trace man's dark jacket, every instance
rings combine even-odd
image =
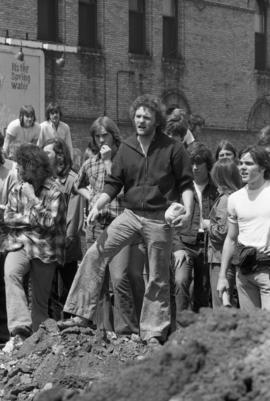
[[[104,190],[112,199],[124,188],[124,206],[134,211],[159,211],[164,210],[174,201],[179,201],[181,193],[187,189],[193,189],[193,177],[191,165],[189,157],[183,145],[160,132],[156,133],[149,147],[147,157],[143,153],[141,147],[135,135],[129,138],[122,143],[113,161],[111,174],[106,178]]]

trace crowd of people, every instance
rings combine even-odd
[[[73,148],[69,126],[62,121],[59,104],[48,104],[45,123],[37,124],[33,106],[22,106],[18,120],[9,123],[5,136],[0,136],[0,233],[1,237],[0,262],[0,339],[7,342],[3,350],[9,352],[24,341],[49,317],[56,319],[60,330],[75,326],[105,329],[108,336],[135,335],[152,347],[163,345],[171,331],[181,326],[181,313],[187,309],[197,312],[203,307],[239,307],[247,311],[257,308],[270,309],[270,208],[267,201],[270,188],[270,126],[264,127],[252,145],[238,152],[226,138],[216,145],[215,154],[205,145],[203,135],[204,119],[198,115],[188,115],[183,109],[174,109],[168,116],[160,99],[151,95],[141,95],[130,106],[130,116],[135,132],[125,140],[121,140],[119,129],[112,119],[106,116],[98,117],[90,128],[89,144],[82,165],[78,161],[78,155]],[[87,250],[82,252],[81,240],[83,231]]]

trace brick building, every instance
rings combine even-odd
[[[267,37],[268,1],[256,0],[80,0],[1,0],[0,17],[0,44],[18,51],[18,44],[25,51],[29,48],[43,52],[44,74],[44,105],[53,100],[59,102],[62,107],[64,119],[71,127],[74,145],[84,150],[88,140],[88,127],[97,116],[107,114],[119,124],[123,137],[131,132],[127,109],[137,95],[144,93],[152,93],[162,97],[168,109],[178,105],[190,112],[202,115],[206,121],[204,132],[206,142],[213,148],[221,138],[227,137],[239,146],[253,141],[255,132],[270,122],[270,42]],[[56,63],[63,52],[65,63],[61,66]]]

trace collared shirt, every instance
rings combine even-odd
[[[73,156],[73,149],[71,135],[69,126],[65,123],[61,121],[60,120],[56,130],[56,128],[53,123],[49,120],[45,121],[40,124],[41,130],[38,140],[37,144],[39,147],[43,147],[46,142],[51,139],[59,138],[63,140],[67,145],[69,148],[71,155],[72,158]]]
[[[89,210],[91,210],[94,205],[103,191],[104,185],[104,181],[107,176],[107,174],[103,160],[97,155],[87,160],[82,166],[78,174],[78,178],[76,183],[78,188],[84,188],[89,187],[90,193]],[[119,196],[118,198],[113,199],[111,203],[107,204],[104,208],[100,213],[103,216],[107,216],[110,220],[116,217],[123,211],[123,207],[121,206]]]
[[[22,192],[22,182],[16,184],[9,194],[8,201],[4,214],[4,220],[8,233],[5,243],[5,250],[16,250],[23,247],[29,259],[37,258],[46,263],[50,263],[56,261],[62,265],[64,258],[65,236],[66,224],[66,206],[64,197],[57,184],[53,178],[47,178],[36,195],[38,202],[30,201],[28,197]]]

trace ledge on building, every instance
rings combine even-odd
[[[83,54],[91,55],[93,56],[102,57],[103,55],[102,49],[100,48],[93,48],[82,46],[78,46],[78,53]]]
[[[168,64],[175,64],[179,66],[183,66],[185,65],[185,61],[183,57],[179,56],[175,57],[170,57],[162,56],[161,61],[163,62],[161,63]]]
[[[27,48],[31,48],[40,49],[59,52],[76,53],[77,53],[78,49],[76,46],[69,46],[61,44],[51,43],[45,43],[40,41],[24,40],[12,38],[0,37],[0,44],[2,44],[12,46],[21,46]]]
[[[138,62],[143,62],[141,63],[147,62],[151,62],[152,60],[152,56],[148,53],[141,54],[133,53],[129,52],[128,55],[129,60],[131,63]]]
[[[254,70],[254,74],[260,76],[265,76],[270,77],[270,70],[269,68],[267,69],[262,69],[264,70],[256,69]]]

